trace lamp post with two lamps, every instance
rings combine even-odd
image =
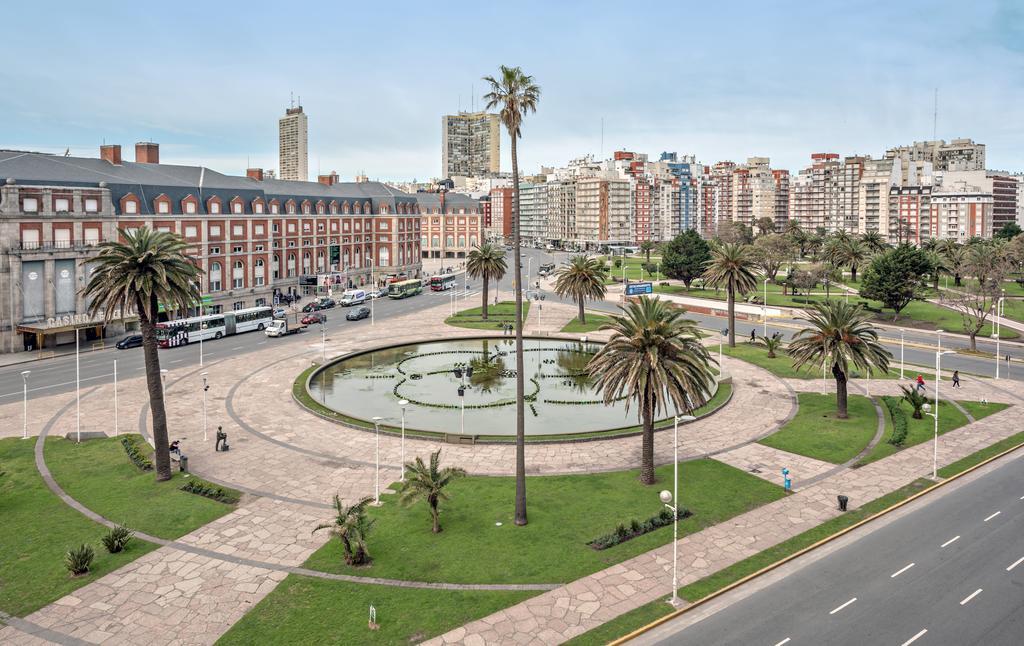
[[[401,482],[405,482],[404,476],[405,470],[405,430],[406,408],[409,404],[408,400],[403,399],[398,402],[402,412],[401,415],[401,471],[402,469],[401,478]]]
[[[678,554],[678,527],[679,513],[678,490],[678,472],[679,466],[678,445],[678,427],[680,421],[693,421],[695,417],[688,415],[675,415],[674,420],[674,427],[673,493],[666,490],[660,492],[659,497],[661,501],[673,514],[673,555],[672,578],[672,594],[670,602],[673,606],[679,605],[677,572]]]
[[[764,278],[764,287],[763,314],[763,336],[767,339],[767,297],[768,293],[767,288],[769,280],[768,278]]]
[[[23,380],[23,439],[28,439],[27,428],[27,383],[28,377],[31,372],[30,370],[25,370],[20,373]]]
[[[457,392],[460,398],[460,406],[461,410],[460,419],[460,435],[464,435],[465,405],[465,392],[468,386],[466,380],[471,378],[473,373],[473,369],[470,365],[463,368],[457,367],[453,369],[453,373],[460,381]]]
[[[375,496],[374,506],[380,506],[380,487],[379,483],[380,463],[380,441],[379,428],[380,422],[383,418],[379,416],[373,416],[372,421],[374,421],[376,442],[375,455]]]
[[[926,414],[934,417],[934,433],[933,456],[933,479],[937,478],[937,459],[939,418],[938,417],[940,399],[939,398],[939,392],[941,369],[941,355],[953,353],[952,351],[938,351],[936,354],[936,370],[935,393],[935,410],[931,413],[931,406],[926,403],[922,406],[922,411]]]
[[[992,337],[996,342],[995,365],[995,379],[1000,379],[1000,349],[1001,327],[1001,317],[1004,310],[1004,297],[1000,296],[995,305],[995,321],[994,330]]]
[[[204,442],[207,441],[208,436],[207,431],[208,430],[207,423],[207,393],[209,389],[208,380],[208,373],[204,371],[201,375],[203,382],[203,438]]]

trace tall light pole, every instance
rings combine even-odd
[[[371,288],[373,292],[370,299],[371,305],[370,309],[371,313],[371,327],[375,324],[374,304],[376,294],[378,290],[375,280],[374,272],[375,262],[376,258],[370,260],[371,278]]]
[[[904,377],[904,329],[900,328],[900,379],[902,380]]]
[[[203,439],[205,443],[208,439],[207,430],[207,392],[209,388],[207,376],[209,376],[207,372],[201,373],[203,384]]]
[[[380,461],[379,423],[383,418],[379,416],[372,417],[375,427],[376,446],[375,451],[375,499],[374,506],[380,506],[380,487],[379,483]]]
[[[401,482],[405,483],[404,474],[404,469],[406,461],[405,452],[405,431],[406,409],[410,401],[404,399],[399,401],[399,405],[401,408],[401,463],[402,472],[401,477]]]
[[[326,315],[321,315],[320,322],[321,331],[322,339],[322,362],[326,363],[326,342],[325,331]]]
[[[674,458],[673,463],[674,475],[673,484],[675,493],[664,490],[660,492],[659,497],[661,501],[673,514],[673,555],[672,578],[672,592],[670,603],[674,606],[679,605],[678,590],[678,519],[679,515],[678,488],[679,481],[678,474],[679,459],[678,454],[678,427],[680,421],[693,421],[695,417],[687,415],[682,416],[676,415],[674,419]]]
[[[1004,306],[1003,302],[1005,298],[1001,296],[997,301],[995,309],[996,314],[995,319],[995,331],[992,336],[996,342],[995,365],[995,379],[1000,379],[1000,348],[1001,326],[1001,313]]]
[[[934,413],[929,411],[930,406],[926,403],[921,407],[926,414],[933,416],[934,420],[933,466],[933,479],[937,479],[937,460],[938,434],[938,425],[939,421],[938,416],[940,399],[939,398],[939,390],[940,380],[937,379],[935,386],[935,409]],[[941,357],[944,354],[952,353],[952,351],[936,351],[936,374],[940,373]]]
[[[204,363],[203,343],[203,339],[205,335],[205,332],[208,326],[206,322],[201,320],[200,325],[199,343],[200,357],[200,367],[203,367]]]
[[[770,279],[766,278],[764,280],[764,289],[763,312],[763,336],[767,338],[767,287],[769,280]]]
[[[941,329],[937,329],[937,351],[942,352],[941,340],[941,336],[944,330]],[[938,383],[941,379],[941,375],[937,366],[935,375],[936,385],[936,390],[938,387]]]
[[[28,439],[27,428],[27,380],[31,370],[26,370],[21,372],[21,375],[23,379],[23,439]]]
[[[160,369],[161,377],[161,383],[162,387],[161,392],[163,398],[166,399],[166,377],[169,369]]]
[[[80,380],[79,341],[79,331],[77,327],[75,329],[75,354],[76,382],[76,443],[80,443],[81,425],[80,394]]]
[[[114,417],[115,437],[119,436],[118,407],[117,371],[117,362],[116,358],[113,362],[113,389],[114,411]]]

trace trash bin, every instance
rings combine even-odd
[[[838,495],[838,500],[839,510],[844,512],[847,511],[847,507],[849,498],[844,495]]]
[[[180,472],[187,473],[188,471],[188,457],[182,454],[179,458],[179,468]]]

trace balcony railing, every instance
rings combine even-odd
[[[10,243],[9,248],[12,251],[30,252],[39,251],[47,252],[60,251],[78,251],[95,249],[102,241],[98,240],[95,241],[46,241],[38,242],[14,241]]]

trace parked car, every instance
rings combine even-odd
[[[336,307],[336,302],[332,298],[326,297],[321,297],[317,302],[319,309],[330,309]]]
[[[361,306],[348,312],[345,318],[350,321],[354,321],[364,319],[370,317],[370,308],[365,306]]]
[[[379,290],[370,292],[371,298],[383,298],[387,297],[389,292],[387,288],[382,288]]]
[[[143,339],[142,335],[130,335],[118,341],[114,346],[118,349],[124,349],[143,346]]]
[[[275,319],[287,319],[287,311],[283,308],[278,307],[273,310],[272,317]]]
[[[317,301],[313,301],[307,304],[300,310],[304,313],[314,312],[321,309]]]
[[[326,316],[318,312],[311,312],[301,319],[301,323],[305,325],[318,324],[326,320]]]

